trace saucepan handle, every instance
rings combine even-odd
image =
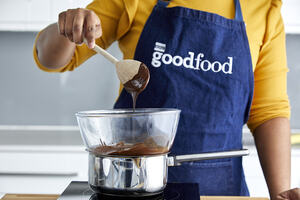
[[[219,152],[212,152],[197,154],[182,155],[172,156],[168,156],[167,160],[168,164],[168,166],[177,166],[181,165],[182,162],[189,162],[205,160],[218,159],[233,157],[237,157],[249,155],[249,153],[248,149],[244,149],[240,150],[235,150]]]

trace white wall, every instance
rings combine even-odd
[[[105,109],[112,108],[114,102],[118,94],[119,83],[114,66],[100,55],[96,55],[81,66],[72,72],[60,73],[47,73],[40,70],[33,61],[33,45],[35,37],[37,33],[29,32],[0,32],[0,114],[0,125],[77,125],[74,114],[78,111],[94,109]],[[120,58],[122,57],[116,43],[110,48],[110,52]]]

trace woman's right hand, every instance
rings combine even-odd
[[[70,41],[75,43],[78,44],[82,44],[84,40],[84,37],[87,41],[89,49],[90,48],[94,48],[95,42],[97,38],[101,37],[102,33],[101,23],[99,17],[91,10],[86,9],[82,8],[79,8],[75,9],[70,9],[66,11],[60,13],[58,22],[59,30],[60,34],[64,36],[70,40]]]

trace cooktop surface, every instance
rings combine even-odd
[[[89,187],[88,183],[84,182],[72,181],[66,189],[59,198],[58,200],[125,200],[130,199],[135,200],[133,199],[154,200],[199,200],[200,194],[199,196],[198,185],[195,183],[168,183],[165,189],[161,194],[153,196],[147,197],[121,197],[105,196],[107,195],[93,193],[93,192]]]

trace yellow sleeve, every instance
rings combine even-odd
[[[290,118],[290,107],[287,92],[287,72],[288,72],[286,56],[285,35],[283,21],[280,12],[281,4],[281,0],[273,0],[267,18],[267,25],[263,44],[260,51],[258,61],[254,73],[254,94],[253,101],[248,122],[248,126],[253,133],[256,127],[269,120],[278,117],[283,117]]]
[[[137,0],[133,1],[135,6],[130,5],[127,0],[95,0],[86,7],[86,8],[94,11],[99,17],[101,21],[102,31],[102,36],[96,40],[96,43],[103,48],[107,48],[115,41],[121,38],[129,29],[133,19],[136,10]],[[34,43],[33,53],[34,59],[38,67],[43,70],[49,72],[58,72],[71,71],[80,65],[86,60],[96,53],[85,45],[77,46],[74,53],[73,57],[68,64],[60,68],[56,69],[49,69],[45,67],[39,62],[38,57],[36,51],[36,42]],[[38,38],[40,33],[35,37]]]

